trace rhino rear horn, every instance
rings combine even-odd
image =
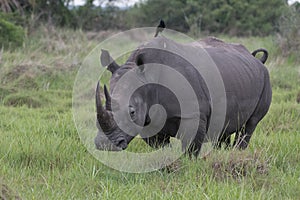
[[[108,51],[103,49],[101,49],[101,54],[100,58],[101,64],[104,68],[105,67],[107,66],[107,69],[112,73],[114,73],[116,70],[120,68],[120,67],[114,60],[110,55]]]
[[[106,107],[106,110],[112,111],[111,104],[111,100],[112,102],[111,97],[107,88],[105,84],[104,86],[104,92],[106,100],[106,105],[105,103]]]

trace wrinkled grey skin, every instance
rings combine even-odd
[[[218,141],[217,147],[221,147],[221,143],[225,143],[226,147],[230,146],[230,134],[237,132],[234,145],[241,149],[245,149],[248,145],[251,137],[257,125],[266,114],[270,106],[272,93],[268,72],[266,68],[263,64],[267,58],[265,54],[260,60],[254,57],[257,52],[267,52],[260,49],[252,54],[242,45],[225,43],[215,38],[208,38],[200,41],[201,45],[203,46],[215,63],[219,70],[224,83],[227,103],[226,117],[223,129]],[[211,102],[207,87],[201,75],[185,60],[171,53],[162,50],[147,48],[143,45],[135,50],[124,65],[118,66],[112,59],[107,51],[103,51],[101,57],[102,66],[108,66],[108,70],[112,72],[112,76],[110,80],[110,93],[112,93],[116,84],[120,77],[130,70],[141,66],[148,63],[157,63],[169,66],[181,73],[190,83],[197,96],[201,112],[199,125],[197,133],[194,139],[188,149],[188,152],[197,156],[203,143],[208,129],[211,113]],[[154,136],[147,138],[143,138],[146,143],[155,148],[163,146],[169,143],[170,137],[175,137],[181,120],[180,109],[179,103],[174,94],[166,88],[154,84],[150,84],[137,90],[132,96],[129,105],[122,109],[132,112],[132,120],[137,124],[145,126],[150,123],[149,114],[149,108],[154,104],[160,104],[166,109],[167,115],[167,120],[162,130]],[[137,133],[132,136],[125,133],[116,126],[112,126],[109,128],[102,127],[103,119],[98,115],[98,128],[104,131],[105,136],[99,131],[95,141],[97,149],[102,150],[109,150],[116,151],[125,149]],[[188,48],[194,46],[193,43],[184,45],[176,43],[164,37],[158,37],[153,39],[150,43],[159,45],[163,43],[170,45],[175,48]],[[111,108],[107,104],[111,103],[110,97],[108,92],[106,92],[106,112],[110,113]],[[99,101],[100,95],[96,96],[96,101]],[[100,94],[99,87],[96,92]],[[106,145],[111,143],[115,145]]]

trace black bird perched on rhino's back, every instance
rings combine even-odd
[[[155,37],[157,37],[159,33],[163,31],[164,30],[166,26],[165,27],[165,23],[161,18],[159,25],[157,27],[156,32],[154,36]]]

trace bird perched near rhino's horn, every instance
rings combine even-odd
[[[166,26],[165,25],[164,21],[161,19],[159,25],[157,27],[156,32],[154,36],[155,37],[157,37],[159,33],[163,31]]]

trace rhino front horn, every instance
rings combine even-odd
[[[96,100],[97,118],[98,122],[100,126],[104,133],[107,133],[114,129],[116,125],[112,115],[111,111],[104,109],[104,106],[103,108],[101,100],[100,85],[98,80],[96,91]]]

